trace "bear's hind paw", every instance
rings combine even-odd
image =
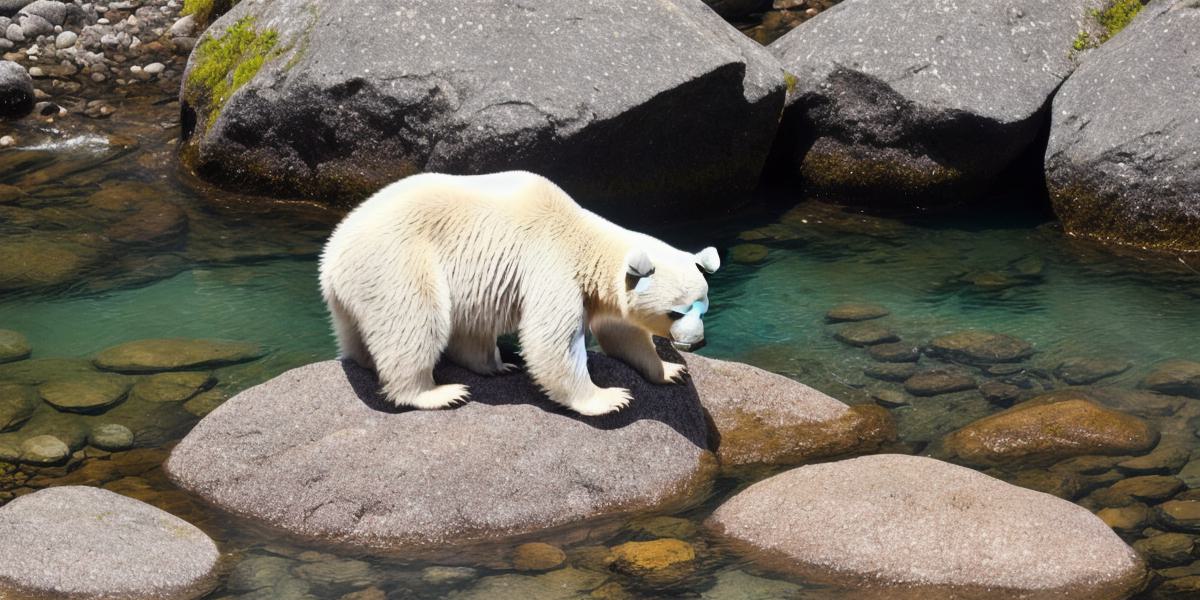
[[[460,384],[439,385],[433,389],[420,393],[412,400],[411,405],[422,410],[449,408],[466,402],[470,395],[467,386]]]
[[[662,365],[663,371],[663,380],[658,383],[665,384],[678,384],[683,383],[685,374],[687,373],[687,367],[683,364],[672,363],[663,361]]]
[[[632,398],[629,389],[611,387],[613,388],[597,388],[593,395],[585,400],[571,403],[570,408],[583,415],[590,416],[602,415],[617,411],[628,406]]]

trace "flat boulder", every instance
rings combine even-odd
[[[943,441],[945,452],[972,465],[1047,464],[1080,455],[1121,455],[1144,454],[1153,448],[1159,439],[1158,431],[1140,418],[1099,405],[1082,392],[1068,389],[1039,396],[1004,411],[973,422],[950,434]]]
[[[1200,398],[1200,362],[1184,360],[1169,360],[1158,365],[1141,382],[1141,387],[1154,391],[1168,394],[1188,396],[1194,398]]]
[[[196,339],[145,339],[128,342],[102,350],[94,357],[93,362],[100,369],[125,373],[148,373],[183,370],[197,370],[240,363],[256,359],[264,355],[261,347],[254,343]]]
[[[177,485],[228,511],[307,539],[385,552],[506,537],[598,517],[674,507],[706,494],[716,467],[708,446],[708,426],[692,385],[650,385],[620,361],[591,354],[588,367],[597,385],[629,387],[635,399],[626,410],[600,417],[583,417],[550,403],[524,372],[486,378],[446,363],[434,374],[439,382],[468,384],[471,401],[452,410],[426,411],[393,409],[380,394],[374,374],[349,363],[326,361],[295,369],[235,396],[208,415],[174,449],[164,468]]]
[[[10,362],[27,358],[31,353],[31,348],[27,340],[23,334],[15,331],[0,329],[0,363]]]
[[[716,453],[721,465],[726,468],[750,465],[792,465],[827,457],[875,450],[882,444],[895,438],[895,425],[885,409],[867,405],[849,406],[817,390],[788,378],[740,363],[715,360],[696,355],[687,354],[688,369],[702,404],[711,418],[719,437]]]
[[[199,598],[217,584],[214,573],[220,553],[212,540],[192,524],[145,503],[94,487],[63,486],[45,489],[16,499],[0,508],[0,597],[39,598],[108,598],[169,600]]]
[[[971,364],[984,364],[1014,362],[1023,360],[1033,354],[1033,347],[1028,342],[1010,335],[980,330],[965,330],[937,337],[930,341],[927,350],[929,354],[950,361]]]
[[[590,2],[484,0],[465,5],[421,0],[398,5],[388,0],[313,3],[308,0],[240,3],[208,28],[190,57],[181,92],[184,116],[182,160],[201,175],[224,184],[276,193],[353,202],[396,180],[418,172],[469,174],[521,169],[547,176],[591,209],[610,216],[644,217],[712,214],[732,209],[731,200],[755,188],[778,122],[787,84],[772,54],[733,28],[699,0]]]
[[[1136,592],[1147,573],[1142,560],[1102,521],[1083,508],[1050,495],[1020,488],[969,469],[928,458],[899,455],[876,455],[801,467],[758,482],[729,499],[714,512],[707,524],[736,548],[748,551],[762,565],[840,587],[854,587],[854,598],[913,598],[946,597],[980,599],[1030,598],[1119,599]]]
[[[1034,145],[1048,118],[1048,101],[1073,67],[1071,46],[1097,2],[1081,0],[1048,3],[1042,0],[982,0],[914,3],[904,0],[843,1],[789,32],[769,46],[796,83],[790,88],[772,162],[782,176],[798,178],[807,194],[846,202],[908,208],[957,201],[964,192],[985,186]]]
[[[1054,97],[1050,137],[1045,156],[1046,181],[1054,210],[1066,232],[1111,243],[1189,252],[1200,250],[1200,124],[1195,117],[1195,99],[1200,96],[1200,78],[1178,74],[1200,71],[1200,53],[1196,49],[1196,33],[1200,28],[1200,5],[1190,0],[1164,0],[1148,4],[1128,27],[1087,56]]]

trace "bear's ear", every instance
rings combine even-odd
[[[695,254],[695,260],[698,267],[706,273],[710,274],[716,272],[720,266],[720,259],[718,253],[714,247],[708,247]]]
[[[655,268],[644,249],[634,249],[626,256],[626,281],[628,289],[634,289],[639,292],[644,290],[649,284],[649,277],[654,274]]]

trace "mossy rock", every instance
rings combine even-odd
[[[132,383],[130,379],[119,375],[97,373],[81,377],[47,382],[38,387],[38,392],[47,403],[62,411],[81,413],[93,413],[102,412],[125,397]]]
[[[131,391],[131,396],[151,402],[185,402],[197,394],[212,386],[215,380],[211,374],[206,372],[168,372],[151,375],[140,380],[134,385]]]
[[[24,335],[16,331],[0,329],[0,363],[5,363],[23,359],[29,357],[31,353],[31,348],[27,340]]]

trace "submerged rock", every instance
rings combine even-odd
[[[1025,490],[962,467],[927,458],[898,455],[876,455],[797,468],[752,485],[720,506],[707,521],[711,528],[759,556],[762,562],[827,584],[856,587],[855,597],[908,598],[943,596],[978,598],[1123,598],[1135,591],[1147,573],[1143,562],[1107,525],[1083,508],[1043,493]]]
[[[92,428],[88,440],[91,445],[102,450],[113,451],[127,450],[133,446],[135,440],[134,433],[128,428],[123,425],[112,423],[98,425]]]
[[[1142,387],[1158,392],[1188,396],[1194,398],[1200,398],[1200,362],[1181,360],[1172,360],[1160,364],[1140,382]]]
[[[515,569],[523,571],[546,571],[562,566],[566,559],[565,553],[558,547],[550,544],[538,542],[522,544],[515,549],[512,562]]]
[[[187,599],[201,597],[216,584],[214,572],[220,554],[212,540],[194,526],[153,506],[98,488],[66,486],[46,489],[17,499],[0,508],[0,595],[19,597],[160,599]]]
[[[133,397],[151,402],[183,402],[188,400],[213,384],[215,380],[209,372],[169,372],[151,375],[137,382],[130,392]]]
[[[601,2],[585,3],[536,0],[521,4],[489,0],[466,6],[421,0],[399,7],[388,1],[312,3],[307,0],[239,4],[208,28],[189,60],[181,95],[185,115],[183,161],[203,175],[227,184],[320,198],[359,198],[405,176],[424,171],[464,174],[523,169],[543,174],[592,209],[610,216],[701,215],[730,209],[730,201],[755,188],[783,107],[784,74],[771,54],[695,0]]]
[[[914,345],[900,342],[873,345],[867,348],[868,355],[873,359],[881,362],[900,363],[914,363],[919,361],[920,357],[920,349]]]
[[[99,259],[98,252],[93,248],[40,235],[24,235],[0,237],[0,290],[18,290],[56,287],[75,281]]]
[[[48,382],[38,387],[38,392],[47,403],[62,411],[82,413],[91,413],[102,412],[107,408],[124,398],[130,387],[130,379],[119,375],[104,373],[97,373],[74,378]]]
[[[1027,342],[1010,335],[978,330],[966,330],[934,338],[930,341],[928,349],[929,354],[951,361],[972,364],[984,364],[1022,361],[1033,354],[1033,347]]]
[[[903,381],[905,390],[912,395],[928,397],[973,389],[977,386],[974,377],[960,368],[949,366],[947,367],[934,367],[915,372]]]
[[[49,435],[37,435],[25,439],[20,446],[20,461],[26,463],[37,465],[50,465],[62,463],[70,456],[71,450],[65,443],[56,437]]]
[[[592,571],[568,567],[535,576],[509,574],[486,577],[467,590],[453,592],[445,596],[448,600],[486,600],[509,599],[544,600],[581,600],[589,597],[588,592],[601,586],[609,578],[605,574]]]
[[[304,537],[381,550],[422,547],[509,536],[600,516],[673,506],[706,492],[716,464],[708,448],[708,424],[691,385],[663,386],[649,384],[620,361],[593,354],[588,366],[597,384],[629,387],[635,400],[621,413],[585,419],[548,402],[524,373],[485,378],[448,364],[438,368],[438,381],[466,383],[471,389],[471,402],[453,410],[396,412],[380,397],[374,375],[350,364],[330,360],[295,369],[235,396],[202,420],[172,453],[165,467],[175,483],[224,509]]]
[[[709,589],[701,593],[701,600],[776,600],[796,598],[802,598],[802,587],[793,583],[754,576],[739,570],[726,571],[717,575],[715,585]]]
[[[27,340],[23,334],[15,331],[0,329],[0,363],[10,362],[26,358],[31,354],[31,348]]]
[[[1055,375],[1063,381],[1071,385],[1089,385],[1102,379],[1120,374],[1129,369],[1132,365],[1129,361],[1113,359],[1082,357],[1075,357],[1064,360],[1055,370]]]
[[[1195,100],[1200,94],[1200,78],[1178,75],[1200,70],[1200,52],[1196,51],[1195,36],[1200,27],[1200,7],[1192,0],[1164,0],[1148,4],[1135,20],[1120,33],[1089,55],[1054,96],[1051,132],[1045,160],[1046,181],[1056,215],[1067,232],[1112,243],[1186,251],[1200,250],[1200,140],[1200,124],[1195,117]]]
[[[195,370],[246,362],[263,356],[262,348],[254,343],[191,339],[145,339],[125,343],[103,350],[92,359],[95,365],[103,370],[131,373],[150,373],[164,371]]]
[[[695,568],[696,553],[691,544],[681,540],[670,538],[663,538],[650,541],[630,541],[612,548],[614,559],[612,569],[655,583],[663,583],[684,578]]]
[[[895,424],[885,410],[872,406],[849,406],[823,393],[796,381],[743,364],[716,360],[690,354],[687,358],[688,369],[702,404],[708,413],[719,436],[716,453],[723,467],[734,467],[757,464],[790,465],[826,457],[875,450],[882,444],[895,438]]]
[[[7,432],[18,428],[29,420],[38,404],[38,396],[32,388],[17,384],[2,383],[0,387],[0,432]]]
[[[874,322],[865,322],[861,323],[852,323],[842,326],[835,331],[834,338],[843,343],[854,346],[868,346],[877,344],[898,342],[900,338],[891,330],[885,326]]]
[[[884,307],[875,304],[863,303],[845,303],[834,307],[827,311],[825,318],[830,322],[855,321],[861,321],[879,318],[889,315],[890,311]]]
[[[794,79],[773,157],[785,175],[800,176],[806,192],[835,200],[910,207],[955,201],[990,181],[1033,146],[1048,117],[1048,101],[1072,68],[1072,44],[1095,2],[1083,0],[1049,3],[1038,1],[907,2],[899,0],[841,2],[777,40],[770,47]]]
[[[747,243],[736,245],[729,249],[729,262],[750,265],[759,263],[766,259],[769,254],[769,248],[760,244],[754,244]]]
[[[1079,391],[1067,390],[1043,395],[972,423],[947,436],[944,442],[945,451],[968,463],[980,465],[1009,464],[1048,464],[1079,455],[1122,455],[1146,453],[1158,442],[1158,432],[1142,419],[1100,406]]]

